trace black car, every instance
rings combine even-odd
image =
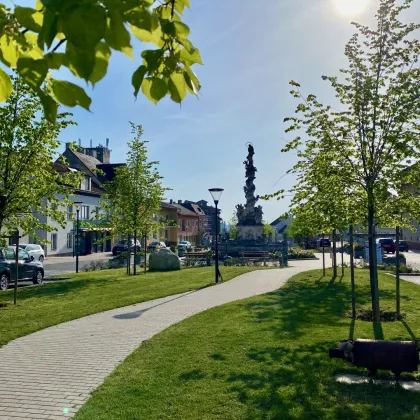
[[[331,246],[331,242],[330,239],[326,238],[322,239],[322,237],[319,241],[319,246],[320,248],[325,247],[329,247]]]
[[[128,242],[124,240],[122,240],[116,245],[112,248],[112,254],[115,256],[128,251]],[[137,241],[136,251],[139,252],[141,251],[140,241]],[[131,251],[132,253],[134,250],[134,241],[130,241],[130,245]]]
[[[400,241],[399,244],[399,250],[402,252],[408,252],[409,250],[408,245],[406,241]]]
[[[18,281],[20,280],[31,279],[34,284],[42,284],[44,277],[44,273],[43,264],[32,257],[24,250],[19,250],[18,261]],[[15,249],[11,248],[0,248],[0,290],[7,290],[10,282],[14,282],[16,275],[16,258]]]

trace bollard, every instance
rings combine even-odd
[[[414,372],[418,370],[420,345],[420,340],[410,341],[397,341],[356,339],[358,340],[347,340],[340,342],[337,348],[329,349],[329,358],[340,358],[358,367],[362,367],[368,369],[370,377],[376,375],[378,369],[391,371],[398,379],[402,372]]]

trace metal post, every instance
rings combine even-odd
[[[325,236],[323,233],[322,238],[322,251],[323,267],[323,274],[324,278],[326,276],[325,259]]]
[[[350,258],[351,280],[352,302],[352,318],[355,319],[356,315],[356,310],[355,283],[354,262],[354,251],[353,230],[353,225],[349,225],[350,247]]]
[[[216,224],[216,236],[215,234],[216,245],[215,250],[216,248],[215,263],[215,282],[218,283],[219,276],[219,272],[218,247],[218,204],[216,201],[215,206],[216,212],[215,216]]]
[[[400,252],[399,247],[400,239],[399,241],[400,233],[400,228],[398,225],[396,228],[396,310],[398,320],[400,317]]]
[[[336,250],[336,229],[334,229],[332,233],[333,245],[332,249],[333,247],[332,253],[333,253],[332,257],[333,271],[333,277],[336,278],[337,276],[337,269]]]
[[[19,233],[20,232],[16,231],[16,253],[15,257],[16,267],[16,271],[15,275],[16,275],[14,286],[14,305],[16,305],[17,301],[17,288],[19,276]]]

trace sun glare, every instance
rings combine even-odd
[[[350,17],[358,15],[364,12],[367,7],[370,0],[331,0],[335,8],[341,15]]]

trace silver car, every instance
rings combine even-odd
[[[43,249],[40,245],[36,244],[19,244],[19,248],[20,248],[28,253],[30,257],[34,257],[34,260],[38,260],[39,262],[44,263],[43,262],[45,258],[45,254]]]

